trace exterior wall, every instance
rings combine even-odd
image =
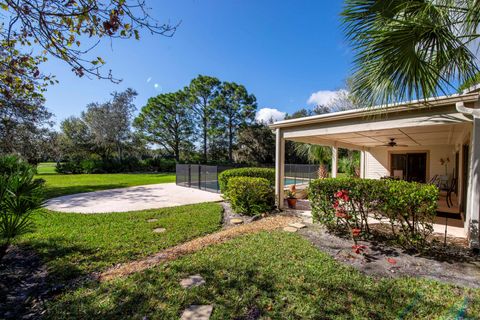
[[[369,148],[366,152],[366,164],[365,177],[372,179],[380,179],[381,177],[390,175],[390,154],[394,153],[427,152],[427,181],[435,175],[445,175],[445,167],[440,164],[440,159],[449,157],[450,161],[448,165],[448,175],[452,175],[455,168],[455,155],[456,149],[454,145],[443,145],[445,146],[415,147],[404,148],[398,147],[391,148],[389,147],[381,147]]]

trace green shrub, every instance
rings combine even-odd
[[[250,167],[246,168],[239,168],[226,170],[220,173],[218,177],[219,186],[222,193],[225,193],[227,190],[227,186],[230,179],[234,177],[253,177],[262,178],[266,179],[269,183],[269,185],[273,187],[275,184],[275,170],[271,168],[263,168]]]
[[[438,197],[438,190],[435,186],[403,181],[389,180],[377,180],[346,178],[336,179],[335,178],[314,180],[309,185],[309,197],[312,207],[312,214],[314,219],[333,231],[343,232],[355,230],[357,234],[363,235],[368,237],[372,236],[368,222],[368,217],[373,217],[377,219],[388,219],[392,230],[392,234],[400,244],[406,247],[419,247],[423,245],[427,237],[433,230],[432,225],[436,212]],[[340,197],[339,191],[344,191],[347,197]]]
[[[248,177],[231,177],[228,181],[228,190],[225,195],[230,202],[233,210],[237,213],[248,215],[256,215],[271,211],[275,205],[274,189],[272,186],[270,181],[264,178]]]
[[[140,160],[133,157],[120,160],[116,159],[98,159],[93,157],[89,159],[77,160],[71,160],[56,164],[56,171],[59,173],[71,174],[92,173],[110,173],[133,172],[175,172],[176,161],[171,159],[155,158]]]
[[[34,179],[36,173],[36,169],[16,157],[10,156],[0,157],[0,260],[5,253],[13,238],[29,231],[32,225],[31,218],[31,214],[43,204],[43,187],[44,181],[40,179]]]
[[[57,173],[72,174],[78,174],[83,173],[83,168],[80,161],[72,160],[71,161],[61,162],[57,163],[57,164],[55,169]]]
[[[151,158],[144,160],[144,161],[146,165],[149,169],[149,171],[164,172],[175,172],[176,168],[176,161],[173,159],[168,159],[157,157],[153,158]]]

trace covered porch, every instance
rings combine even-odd
[[[284,156],[285,140],[328,146],[332,148],[331,177],[337,177],[339,147],[360,152],[360,178],[377,179],[400,179],[422,183],[434,183],[440,188],[440,199],[438,205],[439,218],[463,229],[463,233],[469,239],[471,246],[478,247],[480,172],[478,164],[480,136],[477,117],[479,96],[477,92],[432,99],[421,103],[415,102],[379,108],[361,109],[282,121],[270,125],[276,130],[276,196],[278,208],[284,208]]]

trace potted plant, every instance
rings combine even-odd
[[[289,190],[286,191],[286,198],[289,209],[290,208],[294,209],[296,206],[297,202],[296,193],[296,189],[295,185],[292,185]]]

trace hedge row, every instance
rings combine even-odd
[[[235,177],[254,177],[267,179],[272,187],[275,185],[275,170],[271,168],[264,168],[249,167],[245,168],[241,168],[233,169],[226,170],[220,173],[218,177],[219,186],[222,193],[225,193],[227,190],[227,185],[230,178]]]
[[[228,182],[228,187],[225,196],[230,201],[233,210],[237,213],[249,215],[256,215],[271,211],[273,209],[275,202],[273,188],[268,180],[264,178],[250,177],[231,177]]]
[[[176,161],[169,159],[157,158],[153,158],[142,160],[135,158],[129,158],[121,160],[102,160],[96,159],[74,160],[58,163],[55,170],[59,173],[73,174],[90,173],[110,173],[133,172],[175,172]]]
[[[435,186],[411,182],[392,180],[380,180],[336,178],[314,180],[309,185],[309,197],[312,207],[313,218],[331,230],[343,232],[347,231],[352,232],[354,237],[363,236],[368,237],[372,235],[368,219],[369,216],[378,219],[385,219],[389,221],[392,233],[399,243],[406,247],[413,247],[418,248],[423,245],[427,237],[433,230],[433,221],[436,213],[439,191]]]
[[[230,201],[233,210],[238,213],[248,215],[256,215],[271,211],[274,207],[275,203],[274,189],[275,179],[275,173],[274,169],[266,168],[240,168],[236,169],[231,169],[224,171],[220,174],[218,179],[220,188],[226,199]]]

